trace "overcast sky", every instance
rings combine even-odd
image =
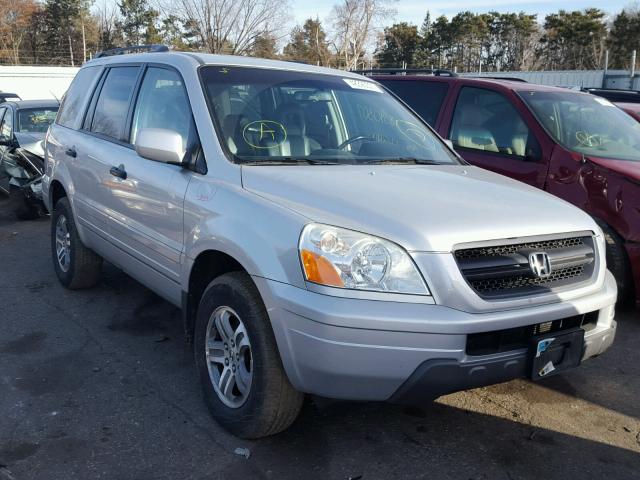
[[[478,13],[486,12],[494,10],[502,12],[515,12],[524,11],[528,13],[537,13],[540,21],[546,14],[557,11],[561,8],[567,10],[580,10],[590,7],[596,7],[613,14],[630,4],[629,0],[624,1],[616,0],[593,1],[577,0],[540,0],[536,1],[526,0],[458,0],[454,1],[438,0],[433,1],[425,0],[399,0],[395,5],[397,12],[395,19],[390,19],[389,24],[399,21],[406,21],[417,25],[421,24],[427,10],[431,11],[433,18],[443,14],[450,17],[461,11],[469,10]],[[318,16],[322,20],[328,16],[336,0],[290,0],[292,5],[292,12],[295,22],[302,23],[306,18]]]

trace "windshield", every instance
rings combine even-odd
[[[17,112],[18,124],[16,131],[19,133],[46,133],[49,126],[55,119],[59,107],[54,107],[21,109]]]
[[[236,161],[253,163],[286,161],[351,164],[384,162],[458,164],[457,159],[436,136],[412,113],[373,82],[337,76],[253,68],[212,66],[201,69],[203,83],[219,133]]]
[[[550,135],[564,147],[582,154],[621,160],[640,161],[640,124],[634,119],[605,99],[593,95],[567,92],[549,92],[532,91],[520,93],[520,96],[531,109]]]

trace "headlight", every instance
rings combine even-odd
[[[414,263],[405,250],[393,243],[380,238],[349,230],[318,224],[309,224],[304,229],[300,239],[299,250],[304,273],[307,281],[331,287],[421,295],[428,295],[429,291]]]

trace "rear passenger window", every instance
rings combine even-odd
[[[118,67],[110,69],[99,94],[94,111],[93,118],[90,130],[95,133],[98,133],[119,140],[123,140],[131,95],[134,89],[139,70],[139,67]]]
[[[443,82],[421,81],[385,80],[380,82],[404,101],[430,125],[434,126],[437,117],[448,90],[448,85]]]
[[[455,109],[449,137],[455,146],[471,149],[523,158],[527,156],[539,158],[540,146],[514,106],[502,94],[489,90],[470,87],[463,87],[459,96]]]
[[[64,96],[57,119],[57,123],[66,127],[73,128],[77,128],[79,121],[79,116],[83,113],[81,109],[95,79],[102,67],[86,67],[81,69],[76,75],[69,89]]]
[[[139,130],[147,128],[157,128],[171,130],[180,134],[183,140],[183,146],[186,150],[190,132],[193,127],[191,110],[181,77],[173,70],[152,67],[147,70],[139,93],[134,115],[130,143],[134,144]]]

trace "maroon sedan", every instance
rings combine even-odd
[[[402,99],[428,122],[442,136],[451,140],[458,153],[468,162],[541,188],[583,209],[593,216],[602,227],[606,237],[608,266],[617,278],[621,297],[634,295],[640,307],[640,124],[604,98],[581,92],[520,82],[497,79],[465,78],[436,71],[436,75],[414,74],[377,74],[371,75]]]

